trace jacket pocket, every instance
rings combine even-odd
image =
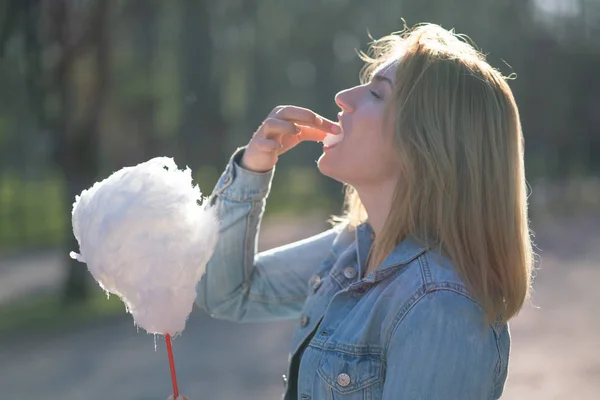
[[[325,399],[356,400],[368,400],[380,398],[383,378],[383,370],[382,363],[379,357],[372,355],[353,355],[337,352],[327,352],[324,356],[317,371],[317,373],[321,381],[321,389]]]

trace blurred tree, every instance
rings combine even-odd
[[[221,97],[219,87],[220,83],[215,78],[215,74],[213,70],[214,48],[212,41],[210,11],[212,3],[210,0],[181,0],[181,39],[180,62],[180,83],[183,96],[183,114],[180,130],[181,152],[184,156],[184,162],[191,166],[207,165],[218,168],[222,168],[226,151],[224,149],[226,141],[227,123],[221,111]]]
[[[27,68],[24,74],[28,83],[30,105],[40,127],[50,133],[54,147],[54,160],[62,173],[66,184],[65,205],[68,209],[66,215],[70,215],[72,200],[96,179],[99,168],[98,146],[100,122],[108,88],[108,40],[106,28],[109,1],[97,0],[84,3],[65,0],[50,0],[43,2],[32,0],[9,0],[6,26],[0,35],[0,47],[4,48],[8,39],[13,35],[21,33],[25,39],[24,54]],[[83,300],[88,296],[87,282],[89,278],[86,268],[74,260],[66,259],[67,273],[63,291],[65,303]],[[78,249],[78,245],[67,223],[68,232],[66,250]],[[42,62],[42,55],[50,49],[56,52],[54,62],[48,66]],[[88,65],[93,69],[93,74],[86,74]]]
[[[4,58],[0,66],[0,184],[1,196],[0,241],[12,233],[12,242],[20,245],[53,244],[48,238],[69,222],[58,224],[57,199],[46,204],[30,201],[34,180],[43,180],[46,186],[67,186],[64,211],[69,215],[72,196],[91,183],[100,166],[101,174],[155,155],[176,156],[180,165],[188,163],[203,188],[212,184],[234,146],[244,144],[268,112],[277,104],[293,104],[308,107],[331,118],[338,111],[332,99],[337,91],[356,84],[361,63],[352,51],[366,48],[369,32],[376,38],[402,28],[402,16],[409,26],[419,22],[433,22],[469,35],[503,74],[517,73],[518,79],[509,81],[520,109],[525,136],[529,179],[567,177],[574,174],[598,174],[600,145],[600,43],[596,40],[600,22],[600,1],[543,2],[535,0],[422,0],[417,2],[381,0],[373,4],[360,0],[339,0],[296,2],[289,0],[183,0],[166,2],[157,0],[121,0],[113,2],[94,0],[6,0],[0,3],[0,53]],[[286,198],[285,187],[293,187],[309,199],[340,197],[340,186],[321,176],[306,160],[315,160],[320,155],[320,146],[306,143],[280,160],[278,176],[298,181],[275,187],[277,198]],[[53,215],[52,229],[39,225],[38,214]],[[48,165],[48,142],[55,143],[54,166]],[[75,263],[70,283],[79,281],[75,274],[85,271]],[[292,204],[277,200],[280,204],[279,212]],[[107,29],[116,40],[107,43]],[[108,5],[113,11],[106,27]],[[110,72],[107,59],[110,46]]]
[[[109,68],[107,22],[110,2],[103,0],[94,0],[87,10],[79,10],[73,2],[66,0],[53,0],[50,5],[48,24],[60,53],[58,64],[53,72],[60,110],[56,115],[51,132],[55,135],[56,153],[56,162],[64,176],[67,190],[66,197],[70,216],[71,201],[97,178],[99,167],[99,128],[108,88]],[[86,298],[88,294],[87,286],[88,272],[80,263],[69,259],[64,291],[65,302],[80,301]],[[83,93],[77,93],[73,80],[76,71],[78,59],[91,55],[92,70],[89,85]],[[69,249],[78,249],[77,244],[72,234],[67,234]],[[80,109],[75,103],[84,104]]]
[[[154,64],[157,49],[158,23],[158,16],[159,6],[156,0],[132,0],[127,4],[129,11],[133,17],[134,23],[133,38],[134,48],[138,53],[134,59],[133,67],[138,79],[142,80],[144,85],[147,89],[136,100],[132,113],[137,123],[139,141],[142,145],[143,160],[157,156],[160,152],[155,123],[157,105]]]

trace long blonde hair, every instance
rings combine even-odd
[[[500,320],[502,324],[518,313],[528,296],[531,282],[533,252],[528,223],[523,141],[518,109],[505,77],[487,63],[483,55],[461,36],[432,24],[425,24],[375,40],[367,53],[360,53],[365,63],[360,79],[367,82],[380,67],[391,62],[397,62],[396,84],[390,110],[395,116],[394,136],[403,166],[389,215],[380,235],[375,238],[369,261],[369,266],[379,266],[402,240],[410,236],[448,256],[467,288],[478,300],[486,312],[488,322]],[[346,186],[345,214],[334,221],[354,227],[366,221],[368,216],[355,189]]]

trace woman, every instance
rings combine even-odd
[[[459,36],[434,25],[423,25],[373,42],[370,55],[364,54],[363,84],[338,93],[335,100],[341,111],[336,124],[306,109],[290,106],[276,107],[243,149],[237,149],[210,198],[217,205],[222,221],[221,239],[198,287],[197,304],[214,317],[243,322],[295,318],[299,323],[293,339],[285,399],[412,399],[499,399],[507,376],[510,339],[507,322],[518,313],[528,295],[533,255],[527,217],[522,135],[517,106],[504,77]],[[277,158],[304,140],[322,141],[327,133],[338,135],[339,143],[325,147],[317,166],[322,173],[347,185],[346,211],[333,228],[314,237],[255,255],[257,237]]]

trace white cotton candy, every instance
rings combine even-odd
[[[328,133],[324,139],[323,144],[327,146],[331,146],[338,143],[342,141],[344,137],[343,133],[337,134],[332,134]]]
[[[188,317],[192,310],[196,294],[196,287],[214,250],[218,237],[218,220],[215,208],[197,204],[202,200],[200,189],[192,184],[191,169],[179,170],[172,158],[158,157],[135,166],[121,169],[76,197],[72,212],[73,232],[79,244],[80,254],[71,253],[71,257],[86,263],[90,272],[103,289],[120,297],[133,317],[136,324],[150,333],[177,335],[183,331]]]

